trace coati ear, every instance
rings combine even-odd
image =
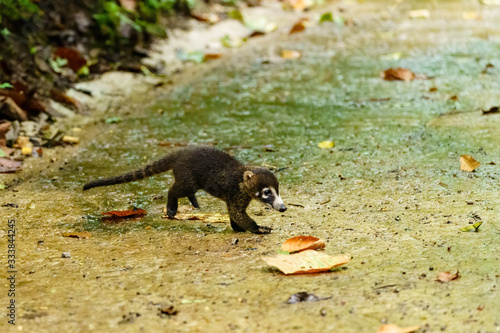
[[[255,174],[251,171],[245,171],[243,177],[245,185],[250,188],[254,184],[255,180]]]

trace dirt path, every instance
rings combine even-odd
[[[188,69],[174,80],[174,86],[154,88],[155,82],[136,81],[125,90],[114,85],[113,74],[103,79],[97,89],[104,92],[94,119],[81,118],[86,138],[80,146],[46,152],[44,167],[28,166],[0,200],[2,223],[15,218],[17,230],[17,327],[11,327],[2,319],[0,330],[35,332],[318,332],[375,332],[383,322],[405,326],[422,325],[420,332],[500,332],[498,203],[500,113],[484,116],[481,110],[499,104],[498,39],[500,8],[449,2],[439,5],[401,2],[386,4],[341,4],[344,17],[354,20],[351,27],[328,23],[307,28],[303,33],[290,36],[281,31],[248,44],[228,59]],[[270,212],[255,204],[248,210],[260,224],[274,226],[272,235],[234,234],[227,223],[162,220],[166,191],[172,177],[170,173],[134,183],[82,192],[81,187],[87,180],[128,171],[173,150],[158,144],[162,142],[212,144],[228,150],[247,163],[277,167],[282,196],[289,209],[284,213]],[[351,254],[354,258],[346,267],[327,274],[285,276],[266,266],[260,256],[276,254],[285,238],[309,233],[327,240],[327,254]],[[147,217],[123,223],[103,223],[99,213],[133,206],[148,210]],[[433,78],[408,82],[383,82],[378,73],[389,67],[404,67]],[[226,213],[223,203],[204,194],[200,195],[201,213]],[[318,302],[286,304],[290,295],[304,290],[326,299]],[[472,155],[483,164],[473,173],[460,171],[458,159],[464,154]],[[276,61],[280,49],[300,50],[303,56],[297,61]],[[436,282],[437,272],[459,270],[460,279],[447,283]],[[80,240],[61,236],[64,232],[89,230],[93,238]],[[428,7],[430,18],[409,20],[408,11]],[[482,220],[480,233],[463,233],[460,228]],[[331,139],[337,143],[332,150],[317,148],[319,142]],[[105,124],[101,120],[114,116],[122,117],[121,123]],[[463,13],[478,12],[480,20],[464,19]],[[178,312],[174,315],[161,314],[171,306]],[[307,13],[313,22],[323,11]],[[7,227],[0,231],[4,250]],[[495,67],[482,74],[488,63]],[[117,93],[127,98],[108,97]],[[67,251],[72,258],[61,258]],[[6,262],[5,250],[0,257]]]

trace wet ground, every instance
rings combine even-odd
[[[87,139],[78,147],[47,151],[43,168],[29,165],[21,176],[1,176],[12,185],[2,193],[0,213],[2,219],[15,218],[17,227],[17,325],[14,330],[30,332],[138,332],[375,332],[383,322],[405,326],[422,325],[421,332],[500,332],[500,264],[498,254],[500,235],[498,217],[500,164],[499,137],[500,114],[482,115],[482,110],[500,104],[499,89],[500,7],[481,6],[472,1],[440,2],[336,4],[355,24],[347,27],[328,22],[292,36],[279,32],[250,43],[230,59],[189,69],[174,87],[132,89],[128,97],[105,107],[83,129]],[[162,219],[167,189],[173,178],[169,173],[133,183],[81,192],[84,182],[134,169],[175,149],[159,145],[159,141],[211,145],[228,151],[246,163],[276,169],[287,211],[279,214],[252,203],[249,211],[259,224],[273,226],[271,235],[235,234],[228,224]],[[351,254],[353,259],[345,268],[324,274],[285,276],[266,266],[260,256],[276,254],[285,238],[308,234],[326,239],[328,254]],[[100,221],[101,212],[134,207],[147,209],[147,217],[118,224]],[[383,82],[378,73],[390,67],[406,67],[431,79],[407,82]],[[225,213],[224,203],[200,193],[201,213]],[[278,62],[268,54],[284,48],[302,51],[301,60]],[[327,300],[287,305],[290,295],[304,290]],[[461,154],[470,154],[483,164],[473,173],[460,171],[459,160]],[[437,272],[459,270],[460,279],[447,283],[436,282]],[[61,236],[62,232],[90,230],[93,238],[81,240]],[[429,8],[431,15],[426,19],[408,19],[409,9]],[[479,221],[484,222],[478,233],[461,233],[460,228]],[[337,145],[332,149],[319,149],[318,142],[332,139]],[[99,120],[118,115],[124,120],[116,124],[105,124]],[[464,20],[463,12],[478,12],[480,20]],[[179,312],[173,316],[160,313],[171,305]],[[323,11],[308,13],[312,20]],[[69,252],[72,258],[62,258],[62,252]],[[489,62],[495,66],[482,73]],[[1,330],[9,325],[2,319]]]

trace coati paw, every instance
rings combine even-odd
[[[268,234],[270,233],[272,229],[271,227],[263,226],[259,226],[256,232],[253,233],[260,234]]]

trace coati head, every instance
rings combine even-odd
[[[245,171],[243,176],[244,180],[244,184],[253,198],[278,211],[283,212],[287,209],[279,195],[279,184],[277,179],[273,173],[266,169],[262,168],[254,168],[250,171]]]

